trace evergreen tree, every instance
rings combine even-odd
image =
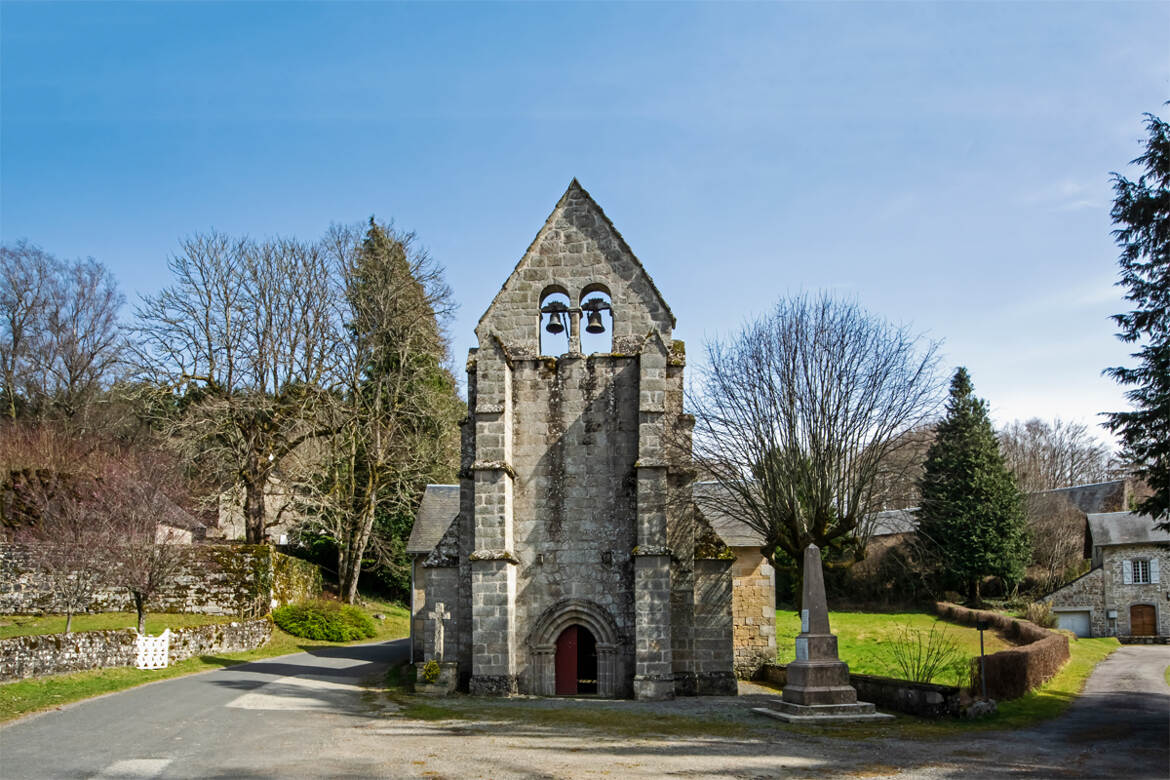
[[[1134,472],[1145,480],[1154,493],[1138,505],[1138,510],[1160,520],[1159,527],[1170,530],[1170,124],[1148,113],[1145,122],[1149,135],[1145,153],[1132,162],[1146,169],[1135,183],[1114,172],[1113,179],[1116,196],[1111,215],[1116,226],[1114,235],[1122,251],[1119,261],[1122,276],[1117,284],[1128,289],[1125,298],[1136,306],[1131,312],[1112,316],[1122,331],[1117,335],[1126,343],[1141,343],[1140,349],[1131,355],[1139,361],[1136,367],[1111,367],[1105,372],[1123,385],[1132,386],[1125,394],[1134,408],[1130,411],[1108,413],[1107,427],[1121,438],[1124,457],[1134,465]]]
[[[980,580],[987,575],[999,576],[1010,582],[1021,580],[1030,552],[1023,499],[1013,475],[1006,466],[988,416],[986,402],[975,397],[966,368],[959,368],[953,377],[945,416],[936,429],[936,438],[928,453],[920,486],[922,498],[919,514],[919,536],[936,552],[944,586],[964,587],[976,605],[980,600]]]
[[[445,366],[447,346],[439,319],[453,307],[440,267],[422,250],[414,247],[412,234],[401,234],[371,219],[363,237],[356,227],[334,227],[325,242],[341,267],[341,295],[339,300],[345,333],[338,346],[340,386],[327,413],[333,424],[324,479],[314,469],[298,488],[307,520],[302,533],[308,538],[324,539],[336,549],[341,596],[353,603],[361,573],[374,567],[395,598],[409,597],[409,558],[404,551],[416,509],[426,483],[453,480],[458,460],[458,421],[466,412],[457,395],[454,378]]]

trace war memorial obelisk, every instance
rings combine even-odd
[[[758,708],[754,711],[788,722],[821,723],[890,719],[894,716],[876,712],[874,704],[858,701],[856,691],[850,684],[848,665],[838,658],[837,638],[830,630],[822,567],[819,548],[810,544],[804,553],[801,622],[801,632],[795,640],[796,659],[787,666],[787,680],[780,700],[776,700],[773,707]]]

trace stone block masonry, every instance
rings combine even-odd
[[[133,666],[136,658],[136,632],[131,629],[15,637],[0,641],[0,681],[5,681],[102,668]],[[273,628],[271,620],[267,616],[259,619],[178,629],[172,631],[170,642],[170,663],[196,656],[245,651],[264,645],[269,641]]]
[[[277,552],[268,545],[191,545],[184,548],[187,557],[184,566],[175,579],[149,606],[150,611],[230,615],[250,617],[266,614],[273,607],[320,596],[322,588],[321,574],[315,565]],[[32,562],[32,548],[27,545],[0,545],[0,614],[51,614],[62,612],[48,583]],[[108,588],[96,592],[87,612],[134,611],[132,599],[124,589]]]
[[[684,359],[682,345],[670,338],[675,319],[650,278],[598,205],[574,180],[475,328],[478,341],[467,362],[469,415],[463,427],[459,513],[416,524],[421,549],[416,549],[413,635],[416,658],[428,652],[426,635],[435,631],[425,604],[454,602],[450,642],[458,657],[460,684],[475,694],[588,694],[656,698],[725,691],[733,685],[730,563],[696,561],[695,513],[690,508],[691,457],[690,422],[682,408]],[[558,313],[561,337],[541,342],[546,300],[561,304]],[[604,303],[609,344],[599,344],[597,299]],[[434,543],[450,527],[459,538]]]

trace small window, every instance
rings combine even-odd
[[[1146,559],[1134,559],[1131,561],[1133,584],[1149,584],[1152,582],[1151,578],[1150,561]]]

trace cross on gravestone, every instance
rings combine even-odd
[[[444,621],[452,617],[451,613],[446,610],[443,602],[436,602],[435,607],[428,616],[435,621],[434,630],[434,660],[441,663],[444,659]]]

